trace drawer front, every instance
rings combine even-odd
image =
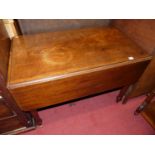
[[[137,80],[143,72],[149,61],[144,61],[146,62],[142,62],[130,64],[121,65],[123,66],[114,65],[107,69],[98,68],[90,71],[88,69],[87,72],[81,72],[63,77],[56,80],[50,80],[47,82],[31,84],[32,85],[23,86],[16,88],[10,88],[10,90],[12,94],[16,100],[21,109],[26,111],[29,110],[40,108],[59,103],[79,98],[93,94],[103,92],[112,89],[131,84],[137,81]]]

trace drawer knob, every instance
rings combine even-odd
[[[0,99],[2,99],[3,98],[0,94]]]

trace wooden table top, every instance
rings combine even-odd
[[[126,62],[133,62],[139,59],[144,59],[150,56],[118,30],[114,28],[88,28],[86,29],[69,30],[65,31],[45,33],[33,35],[20,36],[13,39],[12,43],[9,68],[8,81],[9,85],[13,84],[26,82],[41,79],[50,77],[54,78],[58,76],[70,73],[81,71],[88,69],[95,68],[102,66],[105,66],[105,68],[110,65]],[[130,61],[129,59],[134,57],[134,60]]]

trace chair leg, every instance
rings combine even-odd
[[[37,111],[38,110],[33,110],[35,111],[31,111],[31,115],[32,115],[35,121],[36,125],[40,126],[41,124],[42,126],[42,120],[39,115]]]

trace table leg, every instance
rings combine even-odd
[[[34,118],[36,125],[40,126],[41,124],[42,126],[42,120],[39,115],[37,111],[38,110],[33,110],[35,111],[31,111],[31,114]]]

